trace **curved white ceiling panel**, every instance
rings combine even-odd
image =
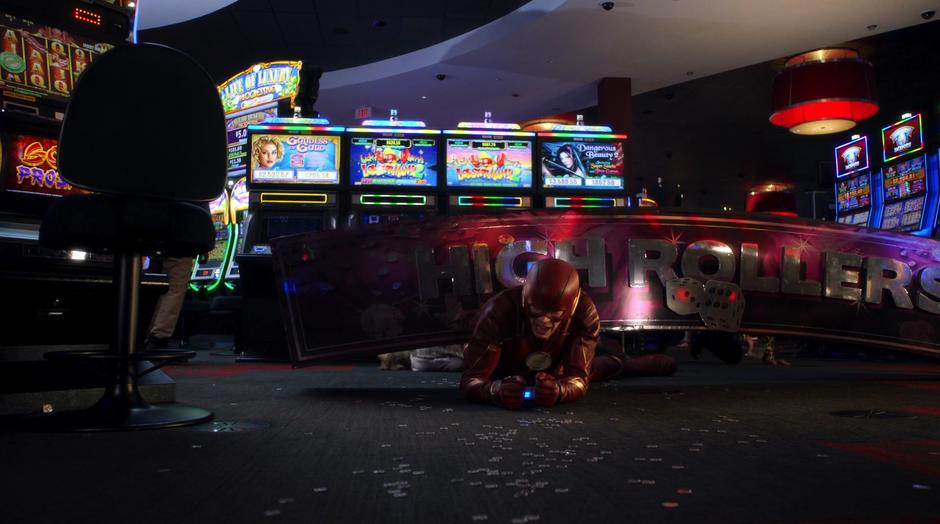
[[[235,2],[237,0],[137,0],[138,8],[138,30],[142,30],[174,24],[200,17],[225,7]]]

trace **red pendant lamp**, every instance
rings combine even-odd
[[[838,133],[854,127],[857,122],[875,115],[879,109],[877,99],[873,64],[861,58],[857,50],[845,48],[827,48],[800,54],[788,59],[783,70],[775,78],[773,88],[773,114],[769,117],[772,124],[787,128],[794,134],[811,135]]]

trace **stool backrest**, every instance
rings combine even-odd
[[[111,50],[89,65],[78,79],[65,115],[60,137],[58,159],[60,175],[75,186],[100,193],[171,200],[208,201],[217,197],[224,188],[226,173],[226,135],[223,109],[217,87],[205,70],[189,56],[169,47],[153,44],[123,45]]]

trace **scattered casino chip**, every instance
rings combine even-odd
[[[662,507],[669,509],[677,508],[679,505],[679,503],[674,501],[667,501],[662,503]]]

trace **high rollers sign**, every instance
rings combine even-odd
[[[613,214],[525,212],[498,216],[437,217],[405,224],[283,237],[274,241],[275,264],[293,362],[297,364],[344,355],[378,353],[465,340],[482,303],[500,289],[521,284],[531,262],[547,256],[570,261],[581,273],[583,288],[594,298],[604,329],[712,329],[836,340],[940,356],[940,241],[843,225],[757,215],[741,216],[639,211]]]

